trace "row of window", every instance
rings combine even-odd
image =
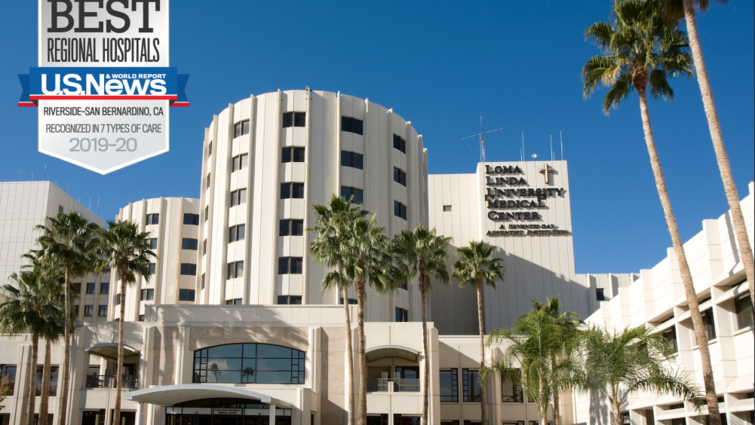
[[[199,225],[199,214],[185,213],[183,219],[183,225]],[[154,213],[152,214],[145,214],[145,225],[159,225],[159,213]],[[156,248],[156,244],[155,246],[151,248]],[[209,181],[209,175],[208,177],[208,183]]]
[[[440,402],[459,402],[459,388],[458,369],[439,370],[440,396]],[[480,402],[480,397],[481,389],[479,379],[479,371],[470,369],[462,369],[462,393],[464,402]],[[524,396],[521,384],[507,380],[501,380],[501,388],[502,402],[524,403]]]
[[[229,344],[195,351],[193,377],[193,383],[256,383],[279,384],[304,384],[305,355],[303,351],[285,347],[263,344]]]
[[[96,283],[91,282],[86,284],[85,290],[88,295],[96,293]],[[102,282],[100,285],[100,294],[109,294],[109,288],[110,284],[107,282]],[[74,289],[77,293],[81,294],[81,283],[72,283]]]
[[[94,305],[84,305],[84,317],[94,317]],[[99,305],[98,308],[98,317],[107,317],[108,305]],[[78,317],[79,311],[79,305],[75,305],[75,312]]]

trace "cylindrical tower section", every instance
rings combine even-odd
[[[426,151],[418,134],[411,124],[392,111],[367,100],[325,91],[293,90],[253,96],[231,105],[216,116],[205,132],[202,173],[200,241],[208,243],[206,253],[200,256],[197,273],[205,282],[197,301],[204,304],[335,304],[341,302],[341,296],[332,292],[321,293],[320,282],[326,271],[308,256],[308,245],[314,237],[303,230],[313,224],[312,204],[326,205],[332,194],[350,197],[376,215],[377,222],[390,236],[428,222],[426,199],[427,185]],[[414,284],[387,296],[369,294],[366,312],[369,321],[421,320],[419,298]]]
[[[129,204],[119,211],[115,220],[137,222],[140,232],[149,232],[151,249],[158,256],[152,259],[150,266],[151,276],[148,282],[144,277],[139,276],[135,284],[127,285],[125,301],[125,321],[140,321],[144,319],[146,304],[194,304],[196,300],[196,289],[201,286],[197,263],[203,249],[203,244],[199,237],[201,220],[199,199],[181,198],[155,198],[140,201]],[[121,288],[120,277],[114,269],[111,273],[111,284],[112,304],[109,320],[118,320],[120,316]]]

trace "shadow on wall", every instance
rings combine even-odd
[[[504,260],[504,281],[496,283],[496,290],[485,288],[485,315],[486,333],[498,328],[510,327],[518,317],[531,311],[533,300],[544,302],[548,297],[560,296],[563,304],[563,309],[578,312],[583,319],[591,313],[589,288],[573,280],[570,275],[558,274],[538,264],[506,252],[499,248],[494,255]],[[447,286],[433,278],[433,289],[429,297],[429,310],[430,320],[434,322],[441,335],[467,335],[478,334],[479,324],[477,317],[477,303],[475,287],[459,288],[457,283],[452,280]],[[449,246],[449,274],[452,264],[458,260],[457,247]]]
[[[589,409],[590,415],[590,425],[611,425],[610,411],[607,399],[597,392],[590,392],[590,405]]]

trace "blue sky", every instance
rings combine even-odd
[[[583,63],[598,50],[582,37],[585,27],[609,18],[611,1],[456,2],[434,1],[337,2],[219,1],[173,0],[171,7],[171,65],[191,75],[187,89],[191,107],[171,111],[171,152],[105,176],[101,176],[36,152],[36,110],[15,107],[21,92],[17,76],[36,64],[37,1],[5,1],[0,19],[0,118],[4,138],[0,155],[0,181],[30,180],[32,171],[38,180],[47,165],[47,178],[93,206],[100,198],[100,215],[111,219],[127,202],[161,196],[199,197],[203,131],[215,113],[239,99],[281,88],[338,91],[371,100],[398,112],[419,130],[429,151],[430,173],[472,173],[479,155],[474,144],[463,145],[458,136],[476,132],[481,114],[486,128],[505,126],[487,140],[488,161],[518,160],[522,131],[525,135],[527,155],[549,156],[549,134],[556,140],[563,131],[565,157],[570,165],[573,229],[578,273],[632,272],[651,267],[663,258],[670,243],[644,143],[636,93],[608,117],[599,112],[603,91],[590,100],[583,100],[579,75]],[[677,95],[673,102],[652,101],[650,110],[655,136],[681,232],[685,241],[701,230],[701,219],[717,218],[728,209],[714,156],[696,80],[684,79],[671,81]],[[732,0],[724,7],[714,2],[707,14],[698,16],[698,26],[733,172],[741,198],[748,194],[747,185],[754,177],[753,1]]]

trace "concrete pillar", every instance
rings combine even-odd
[[[143,425],[143,402],[138,402],[137,406],[136,415],[136,421],[135,425]]]
[[[269,425],[275,425],[276,411],[276,406],[273,404],[271,404],[269,410]]]

